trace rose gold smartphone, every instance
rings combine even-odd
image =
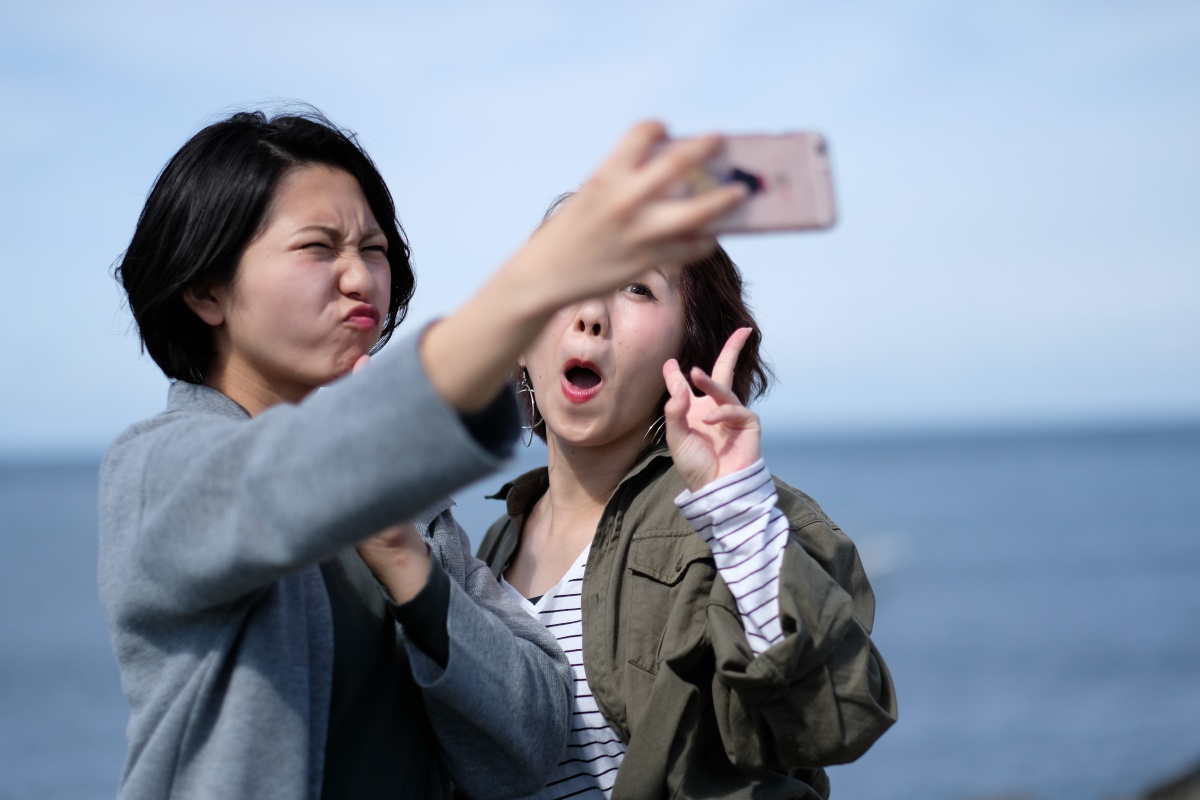
[[[816,133],[795,132],[778,135],[726,136],[721,152],[703,166],[694,170],[686,179],[680,194],[694,194],[721,184],[739,181],[746,185],[752,194],[733,211],[709,225],[711,233],[741,233],[798,230],[817,230],[832,227],[836,218],[826,141]]]

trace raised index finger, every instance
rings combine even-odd
[[[711,374],[712,379],[726,388],[731,388],[735,369],[740,352],[753,330],[748,327],[736,329],[731,335],[723,347],[713,367]]]

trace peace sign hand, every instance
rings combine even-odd
[[[689,490],[696,491],[716,479],[744,469],[760,459],[760,424],[758,416],[743,405],[731,389],[734,371],[741,349],[751,333],[751,328],[740,328],[730,336],[715,363],[711,377],[697,366],[691,369],[692,382],[705,396],[695,398],[676,360],[672,359],[664,363],[663,372],[670,398],[664,408],[667,442],[677,470]]]

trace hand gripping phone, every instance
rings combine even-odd
[[[727,136],[718,154],[686,176],[682,186],[672,194],[686,196],[735,181],[745,183],[751,195],[731,212],[709,224],[708,231],[713,234],[826,229],[834,224],[836,217],[826,143],[820,135],[806,131],[775,135]]]

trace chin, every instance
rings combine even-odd
[[[360,348],[356,348],[339,356],[335,359],[331,368],[329,382],[336,380],[347,375],[353,370],[354,366],[362,356],[369,352]]]
[[[547,436],[562,445],[572,447],[588,447],[593,446],[597,443],[594,432],[574,429],[568,426],[564,429],[552,429],[547,426],[546,430]]]
[[[590,428],[582,430],[572,430],[568,428],[560,433],[550,432],[552,436],[565,446],[580,448],[592,448],[603,447],[618,444],[625,441],[634,433],[630,430],[619,430]]]

